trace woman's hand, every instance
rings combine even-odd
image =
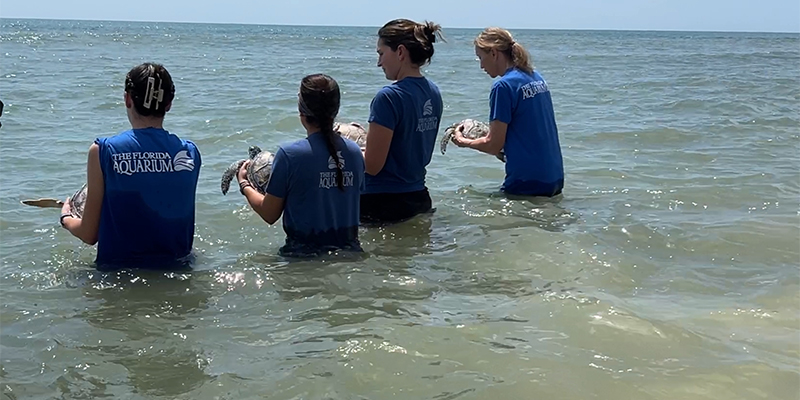
[[[249,182],[248,178],[247,177],[247,169],[250,164],[251,160],[246,160],[242,165],[237,173],[237,182],[247,181]]]
[[[61,211],[61,215],[72,215],[71,208],[71,197],[67,197],[64,202]]]
[[[463,135],[464,128],[463,124],[459,124],[456,128],[454,132],[453,140],[454,144],[460,147],[470,147],[473,140],[465,138]]]

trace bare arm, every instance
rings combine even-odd
[[[247,179],[246,174],[246,169],[250,161],[246,161],[242,166],[238,174],[238,179],[242,193],[246,198],[248,203],[261,218],[270,225],[274,224],[281,216],[284,208],[285,199],[268,194],[265,195],[258,192]]]
[[[464,138],[460,127],[456,131],[454,136],[456,145],[460,147],[467,147],[475,149],[485,153],[497,156],[504,148],[507,130],[507,124],[498,120],[495,120],[490,123],[489,129],[489,133],[484,137],[476,139],[470,139]]]
[[[87,197],[82,218],[70,217],[63,218],[64,227],[72,234],[80,239],[87,244],[92,245],[96,244],[98,240],[99,225],[103,199],[104,195],[104,182],[102,170],[100,166],[99,151],[99,146],[93,143],[89,150],[87,165]],[[71,214],[71,205],[69,201],[65,201],[62,211],[62,215],[67,214]]]
[[[373,176],[378,174],[384,166],[387,158],[393,135],[393,131],[377,123],[371,122],[369,125],[369,130],[367,136],[367,142],[365,150],[363,151],[365,162],[365,172]]]

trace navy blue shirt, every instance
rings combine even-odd
[[[369,122],[374,122],[394,131],[386,161],[381,171],[376,176],[366,175],[365,193],[402,193],[423,190],[425,186],[426,166],[431,162],[443,110],[442,98],[438,87],[425,77],[408,77],[382,88],[373,99],[370,106]]]
[[[354,141],[334,135],[335,147],[342,167],[344,191],[337,186],[337,167],[334,159],[329,152],[324,134],[318,132],[300,140],[280,146],[275,155],[272,173],[265,193],[284,199],[283,226],[286,236],[286,244],[280,248],[280,254],[287,256],[313,256],[328,251],[343,250],[362,251],[358,238],[360,194],[364,184],[364,161],[360,148]]]

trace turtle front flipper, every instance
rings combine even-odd
[[[445,133],[440,143],[440,147],[442,155],[443,154],[445,154],[448,142],[453,140],[456,127],[459,125],[457,124],[453,124],[445,129]]]
[[[246,160],[239,160],[239,161],[232,163],[224,172],[222,176],[221,183],[221,190],[224,196],[226,195],[229,189],[230,183],[237,174],[239,170]]]
[[[40,199],[22,200],[21,203],[25,205],[46,208],[63,208],[64,202],[56,199],[46,198],[42,198]]]

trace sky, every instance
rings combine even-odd
[[[386,2],[378,0],[286,0],[282,1],[208,0],[1,0],[0,5],[0,18],[18,18],[184,22],[302,25],[379,26],[394,18],[435,21],[446,28],[482,28],[488,26],[498,26],[510,29],[652,30],[693,31],[800,32],[800,0],[502,0],[403,0]]]

